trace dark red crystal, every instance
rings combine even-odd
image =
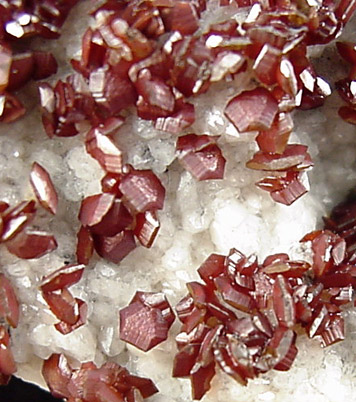
[[[223,179],[225,164],[226,161],[220,149],[215,142],[215,137],[210,137],[205,135],[199,136],[193,134],[189,134],[184,136],[179,137],[176,147],[178,159],[185,169],[186,169],[198,180],[204,180]]]
[[[6,246],[9,252],[15,255],[20,258],[25,259],[30,259],[39,258],[51,252],[57,248],[57,242],[54,236],[43,232],[40,232],[27,230],[24,232],[20,233],[13,239],[7,242]]]
[[[237,128],[241,132],[257,130],[266,130],[270,129],[278,110],[278,104],[274,97],[266,88],[260,87],[250,91],[245,91],[230,100],[225,109],[225,114]]]
[[[119,189],[127,202],[136,212],[143,213],[149,210],[155,210],[163,208],[165,194],[165,190],[157,176],[152,171],[146,170],[140,170],[130,169],[129,173],[124,175],[119,185]]]
[[[147,351],[167,339],[168,335],[168,331],[174,320],[174,315],[164,295],[160,294],[141,294],[137,293],[129,305],[120,311],[120,326],[119,330],[121,339],[132,344],[142,350]],[[155,301],[152,305],[151,299],[155,299],[160,302]],[[146,300],[148,295],[149,297],[148,302]],[[167,308],[169,313],[167,316]]]

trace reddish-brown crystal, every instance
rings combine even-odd
[[[189,134],[184,136],[179,137],[176,147],[178,159],[185,169],[187,169],[197,180],[202,180],[223,179],[225,164],[226,161],[220,149],[215,143],[215,137],[210,137],[205,135],[199,136],[193,134]]]
[[[109,136],[105,135],[101,133],[100,129],[93,129],[87,134],[86,145],[86,149],[89,154],[95,159],[96,159],[105,171],[111,173],[122,173],[122,154],[120,150]]]
[[[347,106],[343,106],[339,108],[338,113],[341,118],[348,123],[356,125],[356,110],[353,108]]]
[[[48,359],[44,361],[42,369],[42,374],[53,396],[59,398],[69,397],[69,393],[67,389],[68,384],[71,376],[71,369],[65,356],[57,354],[52,354]]]
[[[85,267],[81,264],[78,265],[74,264],[66,265],[58,269],[49,275],[43,278],[41,284],[41,290],[44,292],[51,292],[62,289],[66,287],[70,286],[78,282],[81,278]]]
[[[130,230],[124,230],[115,235],[111,237],[98,235],[94,236],[94,245],[95,249],[100,256],[114,263],[118,263],[124,258],[133,250],[136,248],[136,245],[133,232]]]
[[[132,344],[143,351],[147,351],[167,339],[168,335],[168,331],[173,322],[170,318],[167,317],[165,311],[158,305],[153,305],[148,303],[144,303],[139,299],[139,295],[136,295],[129,305],[120,311],[120,326],[119,330],[120,334],[120,339]],[[170,309],[169,305],[166,301],[165,305]],[[151,294],[151,299],[155,294]]]
[[[235,97],[231,100],[229,102],[225,109],[225,114],[237,128],[241,132],[257,130],[266,130],[270,129],[278,110],[278,103],[272,95],[266,88],[260,87],[250,91],[245,91]]]
[[[287,172],[281,176],[273,176],[262,179],[256,183],[258,187],[269,192],[270,192],[272,199],[278,202],[286,205],[290,205],[298,199],[308,191],[308,180],[305,172]]]
[[[4,274],[0,274],[0,317],[5,318],[8,323],[13,327],[16,328],[18,324],[19,320],[19,304],[13,288],[10,281],[6,278]]]
[[[33,163],[31,172],[30,177],[31,184],[37,198],[41,205],[46,209],[53,214],[56,214],[57,210],[58,200],[58,196],[51,179],[48,173],[41,165],[36,162]]]
[[[89,229],[83,226],[82,225],[77,235],[77,240],[76,255],[78,263],[81,264],[87,265],[89,262],[93,254],[94,250],[94,243],[92,235]]]
[[[68,362],[64,355],[54,354],[43,363],[42,373],[49,388],[54,396],[68,399],[68,401],[80,400],[91,401],[122,402],[135,402],[151,396],[158,391],[152,381],[146,378],[131,375],[126,369],[112,362],[108,362],[99,367],[92,362],[82,363],[78,368],[73,368]]]
[[[270,129],[265,131],[260,131],[257,137],[256,136],[256,141],[261,151],[266,152],[274,153],[278,153],[282,154],[285,149],[291,132],[293,128],[293,121],[289,113],[279,113],[276,117]]]
[[[61,322],[54,324],[55,329],[64,335],[71,333],[71,332],[85,324],[87,319],[87,312],[88,308],[86,303],[80,299],[76,298],[75,300],[77,304],[77,308],[79,312],[79,315],[77,321],[73,324],[68,324],[70,323],[63,321],[59,321]]]
[[[291,289],[286,279],[282,275],[278,275],[275,281],[273,289],[273,307],[277,317],[280,323],[280,325],[292,328],[296,322],[295,304],[294,303]]]
[[[53,313],[59,320],[63,321],[68,324],[72,325],[77,322],[79,317],[79,313],[78,304],[76,300],[66,288],[61,288],[60,290],[52,292],[43,292],[43,296],[50,308]]]
[[[335,265],[339,265],[345,258],[346,244],[345,240],[339,236],[332,233],[332,232],[326,230],[324,231],[316,231],[305,235],[301,241],[304,242],[311,241],[312,249],[314,253],[313,256],[313,263],[312,268],[315,275],[319,277],[325,274],[332,269]]]
[[[252,169],[258,170],[271,171],[298,171],[307,169],[313,165],[310,156],[307,152],[307,146],[303,145],[295,144],[291,144],[286,147],[285,151],[281,154],[274,154],[260,151],[256,153],[252,159],[246,163],[246,166]]]
[[[340,42],[340,41],[335,43],[338,51],[343,58],[349,63],[352,64],[356,64],[356,54],[355,43],[351,42],[345,42],[347,41]]]
[[[100,222],[90,227],[91,233],[94,235],[101,235],[110,237],[114,236],[123,230],[130,226],[133,221],[133,217],[122,202],[122,201],[116,198],[107,213],[105,214]]]
[[[13,56],[11,66],[11,68],[8,80],[7,91],[14,91],[20,88],[30,80],[33,74],[34,70],[34,60],[32,52],[28,52]]]
[[[194,123],[195,119],[195,110],[194,105],[181,101],[177,101],[175,108],[173,112],[170,116],[164,117],[158,117],[155,122],[155,128],[160,130],[174,134],[178,134],[182,132],[186,128],[190,126]]]
[[[101,222],[103,218],[108,212],[113,204],[115,197],[114,195],[107,193],[103,193],[87,197],[82,202],[81,207],[79,213],[79,219],[83,226],[93,226]]]
[[[132,169],[125,175],[124,175],[119,185],[119,189],[131,207],[136,211],[141,213],[151,210],[163,209],[165,190],[157,176],[152,171],[146,170],[136,170]]]
[[[145,247],[150,248],[152,245],[158,233],[160,227],[160,223],[155,212],[147,211],[144,213],[140,213],[136,215],[136,224],[134,229],[134,233],[137,238],[141,244]]]
[[[27,230],[17,235],[13,240],[6,242],[6,246],[9,252],[15,255],[20,258],[24,259],[28,259],[39,258],[46,254],[51,252],[57,248],[57,243],[55,237],[46,233],[42,232]]]

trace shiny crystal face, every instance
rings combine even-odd
[[[353,196],[340,203],[347,187],[354,184],[355,151],[353,126],[356,122],[356,45],[351,33],[356,5],[350,0],[336,2],[220,0],[141,0],[77,1],[0,1],[0,241],[2,249],[0,276],[0,384],[6,384],[17,369],[22,376],[28,368],[57,397],[70,401],[140,402],[152,396],[152,401],[185,402],[193,399],[220,402],[238,398],[250,400],[296,401],[313,391],[315,399],[326,394],[313,379],[315,369],[324,380],[329,352],[316,351],[314,339],[341,360],[354,360],[341,341],[351,342],[347,320],[356,285],[355,244],[356,205]],[[336,399],[352,400],[352,386],[344,391],[338,380]],[[298,380],[287,382],[278,372],[289,371]],[[302,363],[310,346],[315,362]]]

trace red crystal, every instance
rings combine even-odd
[[[86,150],[92,157],[98,161],[101,166],[106,172],[113,173],[122,173],[122,154],[120,150],[109,136],[102,134],[100,129],[93,129],[87,134],[86,145]]]
[[[191,371],[190,376],[192,387],[192,398],[199,401],[210,388],[211,381],[215,374],[215,364],[213,363],[205,367],[201,366],[194,367]]]
[[[113,203],[107,213],[105,214],[100,222],[90,227],[91,233],[94,235],[101,235],[110,237],[114,236],[123,230],[130,226],[133,221],[133,217],[124,205],[121,200],[115,199]]]
[[[187,169],[197,180],[202,180],[223,179],[225,164],[226,161],[221,152],[220,148],[215,143],[215,137],[210,137],[205,135],[201,136],[198,136],[194,134],[189,134],[178,138],[176,148],[178,156],[178,159],[185,169]]]
[[[345,339],[344,326],[344,319],[337,315],[336,316],[330,317],[330,321],[329,322],[325,328],[321,333],[321,346],[326,347],[343,340]]]
[[[199,20],[197,11],[193,3],[189,1],[179,1],[172,2],[172,7],[166,8],[163,14],[163,20],[167,31],[177,31],[184,35],[190,35],[194,33],[198,28],[199,24],[198,23]]]
[[[82,363],[78,368],[73,368],[68,362],[64,355],[54,354],[43,363],[42,373],[49,388],[54,396],[68,399],[68,401],[80,399],[88,401],[124,402],[135,402],[150,397],[158,391],[152,381],[146,378],[131,375],[126,369],[112,362],[108,362],[98,368],[93,362]]]
[[[67,389],[68,384],[71,377],[71,369],[66,358],[63,354],[52,354],[48,359],[44,361],[42,369],[42,374],[53,396],[59,398],[68,398],[70,395]]]
[[[256,153],[252,159],[246,163],[246,166],[250,168],[255,170],[272,171],[299,171],[307,169],[313,166],[310,156],[307,152],[307,146],[298,144],[291,144],[286,147],[285,151],[281,154],[274,154],[260,151]]]
[[[108,212],[112,206],[114,202],[115,196],[111,194],[107,193],[103,193],[87,197],[82,202],[81,207],[79,213],[79,219],[83,226],[93,226],[101,222],[104,217]]]
[[[117,264],[124,258],[133,250],[136,248],[136,245],[133,232],[130,230],[125,230],[120,232],[116,235],[111,237],[105,236],[94,236],[94,245],[95,249],[100,256],[108,260]]]
[[[20,88],[24,85],[30,80],[33,75],[34,71],[34,58],[32,53],[28,52],[13,56],[11,64],[11,69],[9,73],[7,89],[9,91],[14,91]],[[0,80],[0,87],[1,85],[1,78]],[[4,53],[2,57],[4,59]],[[2,66],[2,71],[4,68]]]
[[[5,277],[5,275],[0,273],[0,317],[5,318],[8,323],[14,328],[16,328],[18,324],[19,320],[19,304],[14,290],[12,286],[10,281]]]
[[[130,343],[143,351],[147,351],[167,339],[168,335],[168,331],[173,322],[172,319],[167,320],[165,313],[159,306],[151,305],[138,300],[138,295],[136,295],[129,305],[120,311],[120,339]],[[165,304],[170,310],[170,306],[164,298]],[[160,293],[159,295],[160,300],[162,299]],[[151,294],[150,297],[155,296]]]
[[[75,298],[76,304],[77,302],[77,307],[79,312],[79,316],[77,320],[74,324],[69,324],[68,322],[62,321],[54,325],[57,331],[58,331],[64,335],[71,333],[71,332],[85,324],[87,319],[87,312],[88,308],[86,303],[83,301],[77,298]]]
[[[79,313],[78,304],[76,300],[66,288],[61,288],[60,290],[52,292],[43,292],[43,296],[45,300],[49,306],[54,315],[60,320],[68,324],[73,325],[77,322],[79,317]]]
[[[152,119],[163,116],[164,117],[172,113],[175,105],[175,101],[173,93],[171,88],[161,79],[157,77],[152,77],[151,73],[148,69],[144,69],[139,72],[138,77],[136,83],[136,88],[138,93],[149,106],[155,108],[156,112],[155,114],[152,114]]]
[[[193,367],[198,356],[199,350],[200,349],[199,345],[189,344],[181,349],[176,355],[174,359],[172,377],[188,377]]]
[[[37,51],[33,53],[34,65],[34,70],[32,78],[36,80],[41,80],[47,78],[56,73],[58,68],[57,61],[51,53],[45,52],[41,52]]]
[[[8,86],[10,71],[12,63],[12,57],[11,50],[8,48],[4,46],[0,45],[0,93],[4,93],[3,92],[6,88]]]
[[[81,264],[77,265],[78,264],[72,264],[70,265],[66,265],[58,269],[49,275],[43,278],[41,284],[41,290],[45,293],[63,289],[64,287],[68,287],[78,282],[81,278],[85,267]]]
[[[198,269],[198,272],[200,276],[205,282],[207,284],[212,283],[214,279],[223,273],[225,260],[225,256],[220,255],[216,254],[211,254]]]
[[[265,130],[270,129],[278,110],[278,103],[272,95],[266,88],[260,87],[250,91],[245,91],[235,97],[231,100],[229,102],[225,109],[225,114],[237,128],[241,132],[257,130]]]
[[[158,233],[160,227],[160,223],[157,217],[155,212],[147,211],[144,213],[140,213],[136,215],[136,224],[134,229],[134,233],[137,238],[142,245],[147,248],[151,247]]]
[[[247,312],[251,311],[253,308],[255,303],[252,297],[239,289],[235,289],[229,282],[229,281],[222,277],[219,277],[214,280],[214,282],[218,290],[220,291],[225,302],[242,311]]]
[[[293,121],[290,114],[284,113],[278,113],[270,129],[265,131],[260,131],[257,137],[256,136],[256,141],[261,151],[265,152],[276,153],[282,154],[286,148],[288,140],[293,128]]]
[[[338,265],[345,259],[346,243],[344,239],[327,230],[319,231],[312,232],[304,236],[301,242],[311,241],[312,249],[314,253],[313,256],[313,263],[312,267],[314,274],[318,277],[322,276],[332,269],[336,265]]]
[[[341,118],[348,123],[356,125],[356,110],[352,108],[347,106],[344,106],[339,108],[338,113]]]
[[[294,326],[296,322],[296,318],[295,307],[292,295],[291,289],[287,281],[282,275],[278,275],[275,281],[273,289],[273,307],[277,317],[281,325],[285,326],[290,328]]]
[[[119,189],[127,202],[135,211],[143,213],[149,210],[155,210],[163,208],[165,194],[165,190],[157,176],[151,170],[138,170],[130,169],[129,173],[124,175],[119,185]]]
[[[353,65],[356,64],[356,54],[355,43],[351,42],[342,41],[344,42],[342,42],[338,41],[340,42],[336,42],[336,46],[339,53],[344,59],[344,60]]]
[[[256,183],[258,187],[269,192],[270,192],[272,199],[277,202],[287,205],[290,205],[298,199],[308,191],[306,172],[296,172],[290,171],[292,172],[287,172],[282,176],[273,176],[262,179]]]
[[[276,83],[277,79],[277,72],[282,54],[280,50],[268,44],[265,44],[256,58],[253,68],[256,75],[260,82],[267,85],[272,85]]]
[[[93,254],[94,250],[94,243],[92,235],[89,229],[83,226],[82,225],[77,235],[77,242],[76,255],[78,263],[81,264],[87,265],[89,262]]]
[[[16,96],[6,92],[0,94],[0,122],[10,123],[18,119],[24,115],[26,111],[24,107],[20,101]]]
[[[50,212],[55,215],[57,211],[58,199],[56,190],[53,185],[51,178],[46,170],[38,163],[34,162],[32,166],[30,178],[32,187],[40,204],[46,209]]]
[[[19,234],[13,239],[7,242],[6,246],[9,252],[15,255],[20,258],[25,259],[29,259],[40,258],[46,254],[51,252],[57,248],[57,243],[55,237],[51,235],[47,234],[43,232],[31,231],[28,230]]]
[[[177,101],[175,108],[171,115],[166,117],[158,117],[155,122],[155,127],[156,129],[174,134],[178,134],[182,132],[186,128],[190,126],[194,123],[195,119],[195,110],[194,105],[181,101],[182,102]]]
[[[284,371],[289,370],[296,356],[298,351],[295,345],[295,341],[296,335],[291,329],[286,330],[286,329],[279,328],[275,333],[273,338],[272,338],[269,346],[275,351],[276,355],[276,362],[273,368],[277,370]]]

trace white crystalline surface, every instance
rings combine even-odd
[[[185,282],[198,279],[197,268],[211,252],[227,253],[232,246],[247,254],[256,252],[261,259],[274,252],[287,252],[294,258],[307,258],[298,243],[301,237],[321,224],[321,218],[336,202],[341,200],[356,182],[356,128],[338,119],[337,110],[341,102],[335,92],[321,109],[295,113],[295,127],[292,141],[307,144],[316,166],[309,174],[311,191],[289,207],[277,204],[253,184],[262,176],[245,168],[245,163],[257,149],[251,134],[239,134],[222,114],[227,101],[243,85],[248,85],[249,79],[247,74],[234,83],[213,85],[209,92],[193,100],[198,118],[189,133],[220,135],[219,144],[227,161],[225,180],[198,182],[181,168],[174,157],[175,139],[170,135],[153,129],[151,123],[130,116],[116,138],[129,163],[140,169],[151,169],[158,174],[167,191],[165,207],[160,213],[161,229],[154,245],[150,250],[138,246],[119,266],[94,257],[79,283],[70,288],[73,294],[87,302],[89,308],[88,323],[65,337],[54,329],[55,318],[49,310],[38,289],[40,278],[66,263],[75,261],[76,233],[79,225],[77,217],[81,199],[100,191],[101,168],[85,151],[81,137],[48,139],[43,131],[37,106],[36,84],[29,84],[23,96],[28,112],[25,118],[13,124],[0,127],[0,199],[12,204],[33,197],[29,183],[29,169],[35,160],[48,170],[59,193],[59,212],[54,218],[43,211],[35,223],[56,235],[59,246],[56,251],[37,260],[21,261],[1,248],[1,269],[13,283],[21,304],[21,317],[19,327],[12,331],[13,350],[19,375],[43,385],[39,372],[41,361],[54,353],[64,353],[74,362],[94,361],[98,365],[109,359],[125,366],[133,373],[152,379],[161,392],[149,400],[155,402],[187,402],[191,400],[189,380],[171,379],[172,362],[176,349],[174,340],[179,328],[178,321],[173,325],[168,340],[146,354],[118,339],[118,310],[127,305],[137,289],[145,291],[164,291],[173,307],[186,293]],[[295,402],[339,402],[355,400],[356,311],[350,309],[345,312],[347,340],[324,350],[317,343],[302,336],[297,345],[300,352],[291,370],[287,372],[273,371],[250,382],[246,388],[219,372],[214,379],[211,390],[203,399],[207,402],[252,401]],[[80,52],[80,37],[90,22],[84,13],[93,3],[83,1],[72,13],[59,40],[48,44],[37,41],[36,48],[51,49],[63,65],[55,79],[65,76],[70,70],[67,60]],[[333,45],[324,50],[315,48],[317,70],[332,82],[345,73]],[[352,36],[352,29],[348,28],[347,33]]]

